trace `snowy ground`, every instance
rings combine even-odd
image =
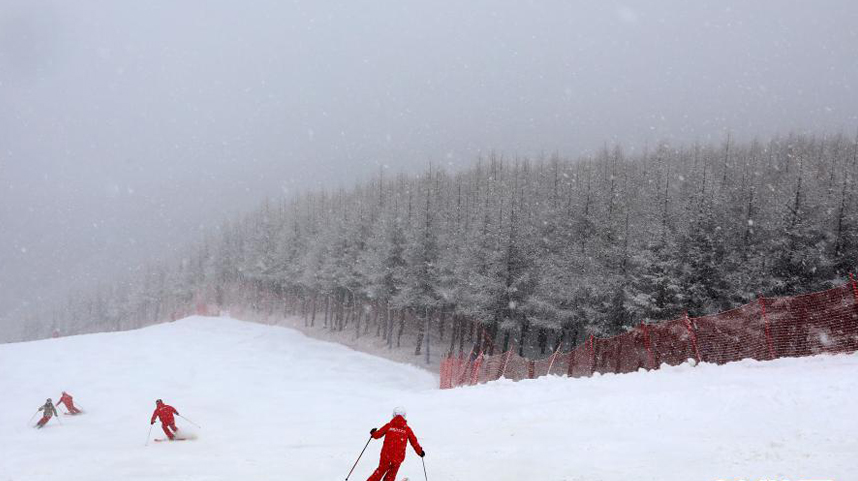
[[[194,318],[135,331],[0,345],[0,480],[343,480],[372,427],[382,425],[395,405],[407,406],[410,423],[427,451],[426,463],[430,480],[659,481],[858,479],[858,355],[781,360],[767,363],[746,362],[723,366],[684,366],[646,373],[575,380],[553,378],[439,391],[434,376],[417,368],[394,363],[306,337],[293,330],[224,319]],[[154,400],[160,396],[202,427],[195,442],[144,444]],[[56,399],[64,388],[89,412],[80,417],[63,416],[39,432],[25,423],[47,396]],[[373,442],[351,479],[365,480],[376,464],[381,442]],[[420,460],[410,451],[399,478],[424,479]],[[164,437],[157,424],[152,437]],[[179,417],[179,428],[193,428]]]

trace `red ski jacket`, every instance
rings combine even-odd
[[[395,416],[391,421],[372,434],[373,439],[385,438],[381,454],[381,459],[394,464],[401,464],[405,457],[406,442],[410,442],[417,455],[421,453],[422,449],[416,437],[402,416]]]
[[[171,406],[165,404],[161,404],[156,407],[151,418],[150,423],[154,423],[155,417],[159,418],[162,424],[170,425],[174,425],[174,414],[178,415],[177,410]]]
[[[69,394],[65,393],[60,397],[58,404],[64,404],[68,407],[72,407],[73,405],[73,398]]]

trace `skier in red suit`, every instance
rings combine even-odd
[[[64,404],[69,413],[73,415],[82,413],[82,411],[76,408],[74,405],[72,396],[67,393],[63,391],[58,404]]]
[[[404,409],[396,408],[393,413],[393,419],[378,430],[374,428],[370,431],[372,438],[377,439],[384,437],[385,439],[381,453],[379,466],[367,481],[381,481],[394,481],[399,468],[405,457],[406,446],[409,441],[418,456],[425,457],[425,452],[419,444],[415,435],[406,422],[406,414]]]
[[[171,441],[175,438],[174,433],[178,431],[178,429],[175,424],[174,414],[179,415],[178,411],[171,406],[164,404],[162,400],[158,399],[156,402],[156,408],[151,418],[150,424],[154,424],[156,418],[160,419],[162,425],[162,429]]]

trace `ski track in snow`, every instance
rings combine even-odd
[[[406,406],[410,423],[427,452],[426,465],[430,480],[462,481],[493,480],[585,481],[847,480],[858,479],[858,416],[854,413],[858,389],[858,354],[760,362],[745,361],[724,366],[670,367],[657,371],[579,379],[547,378],[518,382],[502,381],[482,386],[440,391],[432,373],[309,338],[293,330],[220,318],[191,318],[134,331],[80,336],[0,346],[0,481],[57,480],[154,480],[165,481],[254,480],[343,480],[367,438],[369,430],[388,421],[393,406]],[[162,398],[202,428],[177,417],[180,432],[198,439],[177,443],[145,443],[155,398]],[[69,391],[87,412],[81,416],[61,416],[39,432],[25,423],[48,396],[56,401],[62,389]],[[382,442],[373,440],[350,480],[363,481],[375,468]],[[423,480],[421,460],[410,449],[399,476]],[[150,439],[165,437],[157,421]]]

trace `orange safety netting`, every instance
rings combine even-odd
[[[530,379],[547,375],[565,375],[569,377],[590,376],[594,373],[628,373],[642,369],[658,369],[662,364],[677,365],[690,360],[721,364],[745,359],[768,360],[785,357],[797,357],[828,353],[858,352],[858,286],[853,279],[850,283],[822,292],[790,297],[764,298],[728,311],[696,318],[686,317],[654,324],[643,324],[623,334],[604,339],[591,337],[568,353],[555,352],[545,359],[529,360],[511,351],[493,356],[474,353],[470,356],[448,356],[441,364],[441,389],[484,383],[502,378],[515,380]]]

